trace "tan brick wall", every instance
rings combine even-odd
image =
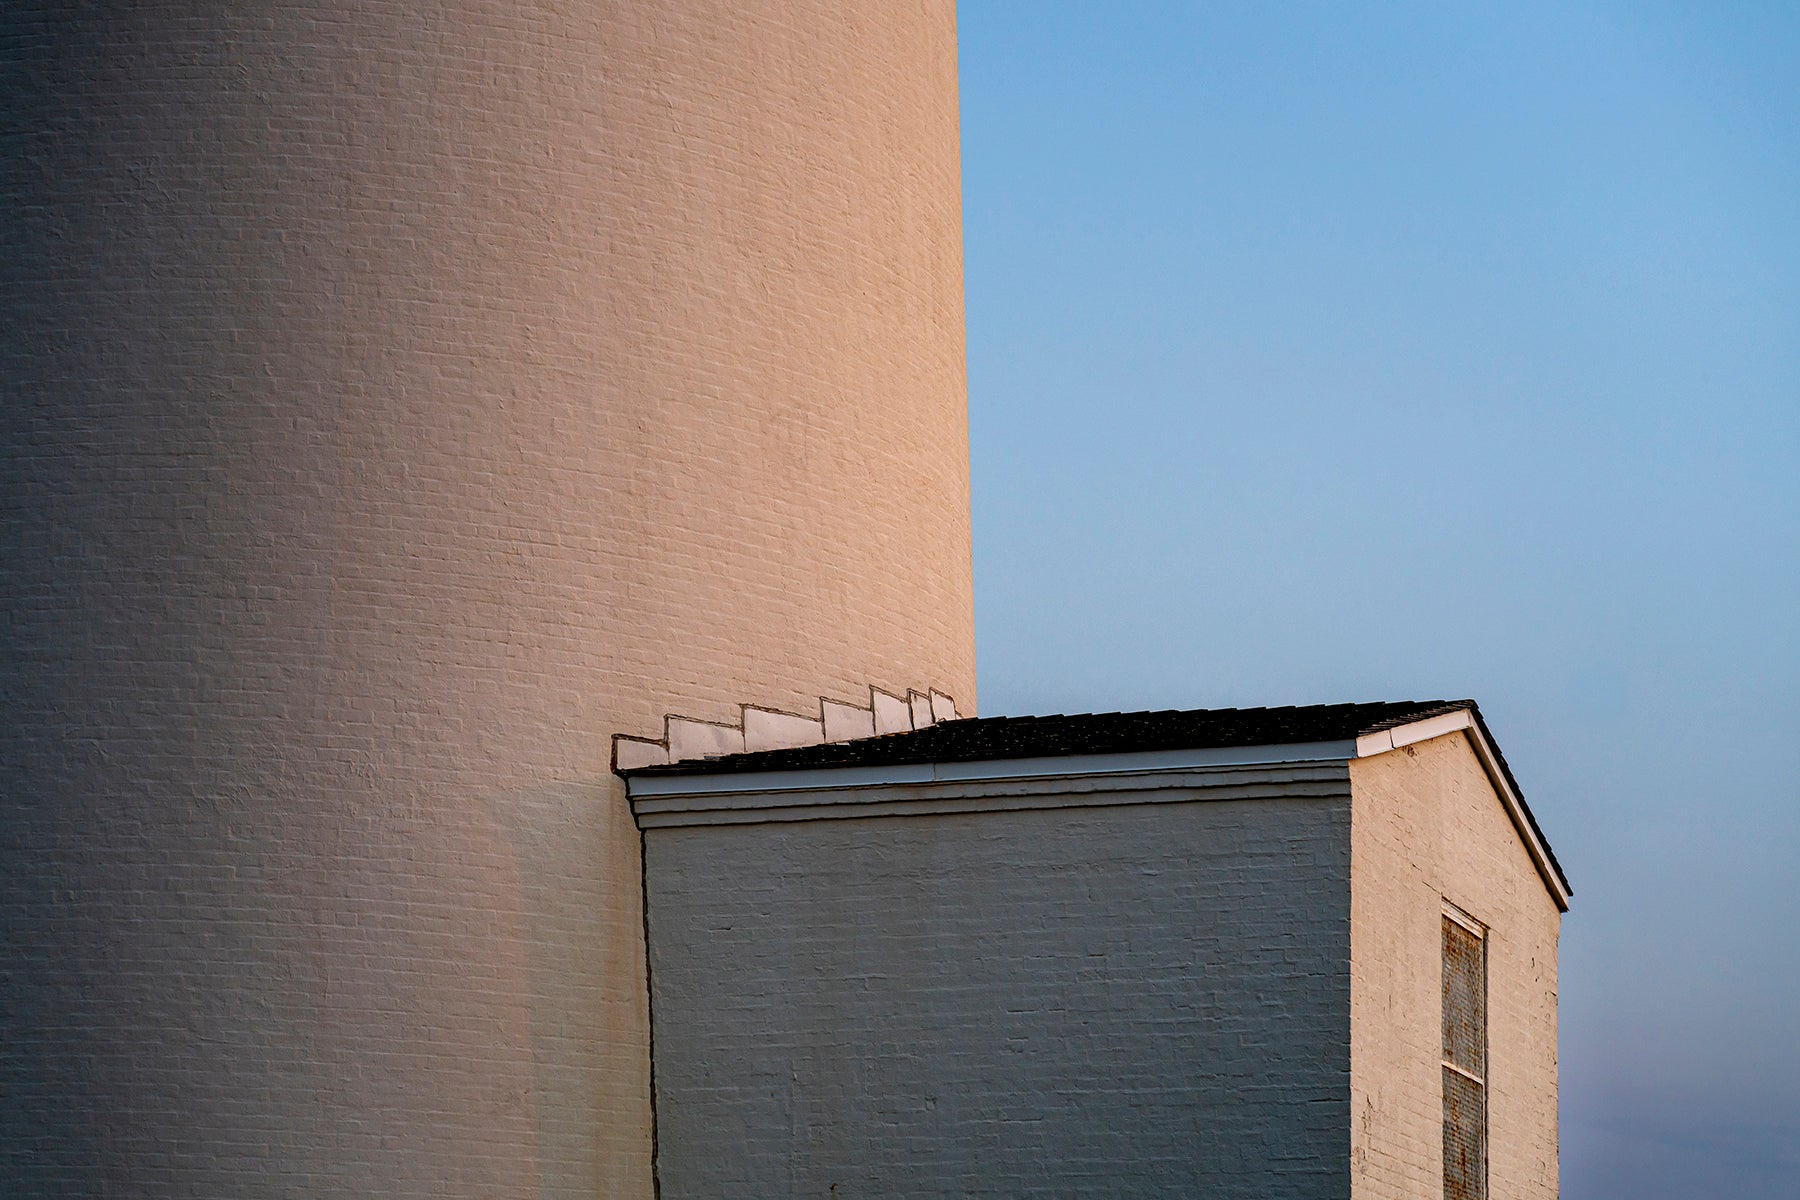
[[[1557,949],[1560,915],[1463,733],[1458,732],[1352,763],[1351,1050],[1353,1196],[1360,1200],[1415,1200],[1441,1193],[1441,915],[1445,898],[1488,925],[1490,1195],[1498,1200],[1549,1200],[1558,1195],[1557,1066]]]
[[[825,0],[486,0],[86,6],[19,0],[1,6],[0,478],[8,604],[0,695],[0,996],[0,1175],[22,1194],[646,1196],[650,1143],[637,839],[608,766],[609,734],[657,729],[665,711],[730,720],[743,700],[788,709],[929,685],[974,711],[954,16],[951,2],[846,5]]]

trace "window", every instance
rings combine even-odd
[[[1485,929],[1464,914],[1445,912],[1442,923],[1442,957],[1443,1194],[1446,1200],[1486,1200],[1487,1085]]]

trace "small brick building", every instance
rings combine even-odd
[[[1472,701],[960,720],[846,741],[622,768],[643,837],[658,1173],[665,1196],[1200,1195],[1215,1197],[1557,1196],[1556,938],[1571,891]]]

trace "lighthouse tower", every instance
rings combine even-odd
[[[649,1196],[652,1143],[639,843],[608,758],[611,735],[658,729],[665,712],[735,721],[742,703],[816,714],[820,699],[935,688],[974,710],[954,15],[951,0],[385,0],[130,5],[11,0],[0,8],[0,870],[0,1172],[10,1195]]]

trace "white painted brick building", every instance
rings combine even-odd
[[[644,843],[659,1177],[665,1195],[1202,1195],[1220,1197],[1556,1196],[1556,940],[1569,889],[1472,702],[951,721],[897,736],[638,767],[625,772]],[[1486,970],[1469,1012],[1458,1012],[1442,966],[1450,928]],[[1480,1038],[1476,1057],[1447,1061],[1451,1017]],[[1478,1102],[1447,1118],[1445,1089]]]

